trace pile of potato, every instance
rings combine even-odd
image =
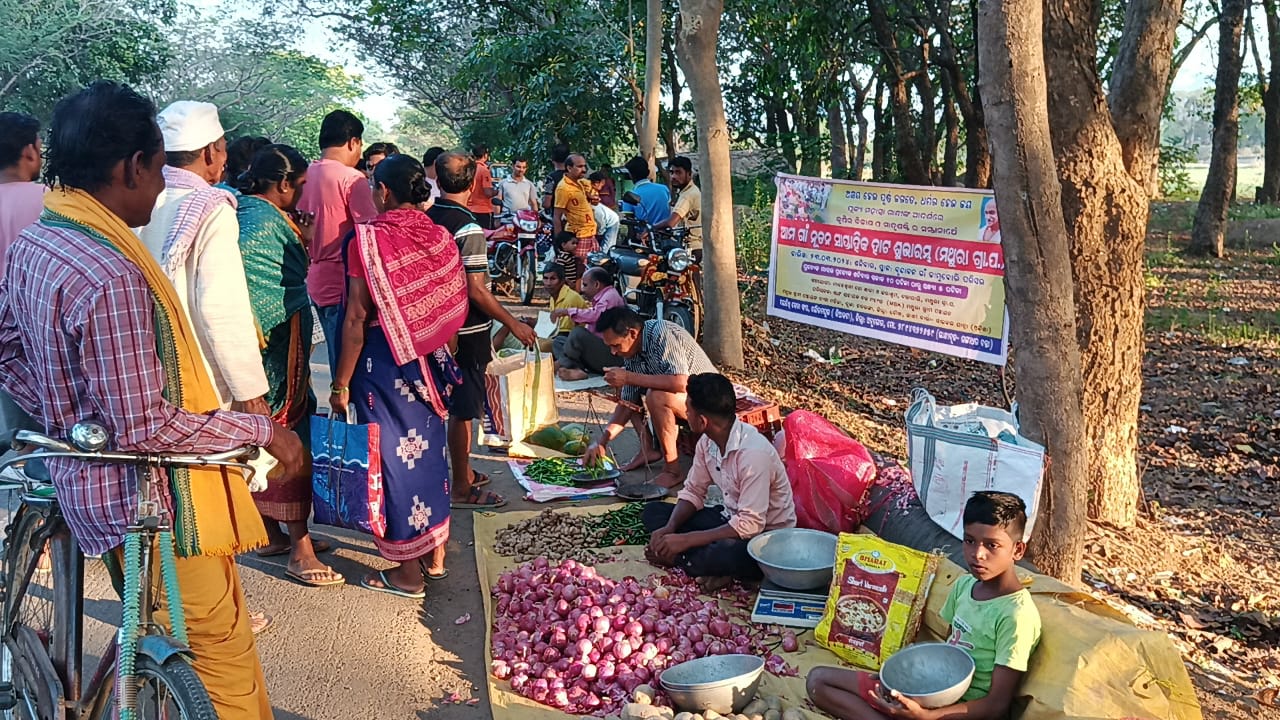
[[[768,696],[758,697],[746,706],[741,713],[723,715],[713,710],[707,710],[700,713],[677,712],[671,708],[653,705],[656,693],[650,685],[642,685],[637,687],[633,695],[633,701],[624,706],[620,716],[608,716],[604,720],[806,720],[805,714],[796,708],[784,709],[781,699],[776,696]]]

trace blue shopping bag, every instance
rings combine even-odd
[[[319,524],[355,530],[381,537],[385,536],[386,524],[380,453],[379,425],[375,424],[357,425],[330,417],[318,416],[312,419],[311,432],[313,463],[313,497],[314,521]]]

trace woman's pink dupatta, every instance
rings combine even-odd
[[[464,324],[468,310],[467,283],[458,248],[451,234],[418,210],[398,209],[384,212],[372,221],[356,225],[356,241],[365,267],[367,283],[395,361],[401,366],[428,355],[445,346]]]

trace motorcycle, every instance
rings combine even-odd
[[[499,293],[499,286],[515,285],[516,295],[522,304],[527,305],[532,302],[538,279],[538,244],[539,216],[531,210],[521,210],[514,217],[504,216],[503,227],[488,234],[488,271],[492,292]]]
[[[703,309],[700,287],[700,268],[688,248],[689,227],[655,229],[629,212],[622,212],[621,223],[627,231],[609,251],[589,254],[588,261],[589,266],[605,268],[614,279],[614,285],[629,306],[648,319],[661,318],[681,326],[696,339],[700,334]],[[623,199],[637,205],[639,198],[628,192]]]

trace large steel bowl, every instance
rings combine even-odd
[[[721,714],[738,713],[755,698],[765,664],[763,659],[752,655],[730,654],[704,657],[678,664],[663,671],[659,678],[660,683],[676,707],[682,711],[697,713],[713,710]]]
[[[795,528],[787,528],[765,532],[749,541],[747,548],[750,555],[757,562],[766,578],[779,586],[794,590],[808,590],[829,586],[835,561],[837,535],[815,530]]]
[[[911,698],[925,708],[935,708],[948,706],[958,702],[970,686],[976,666],[971,656],[960,647],[942,643],[920,643],[903,648],[885,660],[880,671],[881,684],[888,690],[895,690],[903,695]]]

